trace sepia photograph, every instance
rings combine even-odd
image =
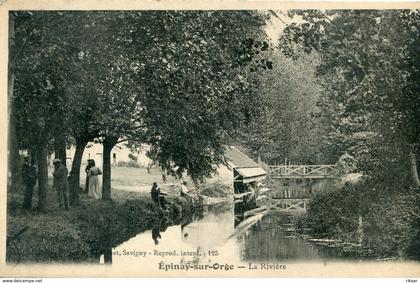
[[[7,143],[7,167],[4,188],[5,219],[3,224],[5,266],[11,275],[28,266],[32,276],[46,277],[48,267],[61,266],[64,276],[76,275],[79,267],[85,274],[187,277],[277,276],[310,276],[311,265],[320,274],[330,266],[339,266],[334,274],[350,274],[346,268],[355,264],[359,267],[351,271],[352,276],[377,275],[393,266],[394,276],[420,277],[420,9],[283,9],[278,6],[271,9],[66,10],[12,9],[8,10],[7,59],[7,110],[3,136]]]

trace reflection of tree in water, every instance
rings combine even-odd
[[[107,264],[112,264],[112,245],[111,228],[110,219],[101,215],[99,218],[99,220],[101,224],[101,228],[99,234],[99,238],[101,249],[101,251],[104,256],[104,263]]]

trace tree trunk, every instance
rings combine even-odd
[[[102,199],[105,200],[111,200],[111,152],[113,147],[114,147],[118,140],[118,138],[112,137],[110,138],[108,137],[104,140],[103,145],[103,178]]]
[[[8,183],[8,188],[15,188],[20,179],[20,160],[15,127],[14,119],[12,114],[13,104],[14,82],[15,77],[14,72],[12,65],[15,62],[11,62],[12,60],[11,52],[9,52],[8,80],[8,127],[9,131],[8,142]],[[15,43],[15,17],[14,13],[9,13],[9,50],[13,50]]]
[[[62,160],[62,164],[66,167],[67,167],[66,157],[67,159],[66,152],[66,141],[64,133],[58,133],[55,137],[54,142],[55,158],[58,158]]]
[[[13,117],[10,115],[9,125],[8,148],[8,167],[9,165],[8,172],[8,188],[14,189],[18,188],[15,185],[19,183],[21,175],[20,172],[20,158],[18,146],[15,126]]]
[[[111,246],[107,247],[108,248],[103,249],[104,259],[104,264],[112,264],[112,246]]]
[[[102,195],[102,199],[106,200],[110,200],[111,198],[111,169],[110,156],[112,148],[111,146],[104,143],[103,148],[103,184]]]
[[[412,180],[414,186],[416,187],[420,187],[420,182],[418,174],[416,154],[413,148],[412,151],[410,153],[410,160]]]
[[[37,155],[38,175],[38,210],[43,213],[46,209],[47,198],[48,180],[48,172],[47,155],[48,153],[46,144],[42,143],[37,146],[37,150],[36,151]]]
[[[357,236],[358,244],[362,245],[363,243],[364,236],[363,227],[363,218],[361,214],[359,214],[358,217],[358,221]]]
[[[80,168],[84,150],[87,144],[87,142],[83,141],[77,141],[76,144],[76,150],[74,156],[70,173],[70,184],[71,200],[71,204],[76,206],[79,205],[80,182]]]

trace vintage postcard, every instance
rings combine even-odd
[[[401,277],[414,282],[420,275],[420,56],[420,6],[418,2],[341,2],[187,1],[0,1],[0,58],[2,125],[1,168],[0,277],[386,277]]]

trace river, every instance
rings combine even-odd
[[[155,223],[153,229],[139,234],[127,241],[112,249],[112,266],[134,266],[140,262],[145,262],[149,265],[159,266],[161,262],[177,264],[211,264],[217,262],[227,262],[240,267],[245,262],[257,262],[280,263],[299,261],[319,261],[354,260],[355,256],[333,247],[320,246],[303,239],[295,232],[291,220],[293,215],[282,212],[273,211],[265,214],[258,214],[244,219],[242,214],[235,210],[232,204],[219,205],[214,207],[210,206],[205,207],[203,214],[192,222],[168,227],[164,220]],[[103,263],[103,255],[99,263]]]

